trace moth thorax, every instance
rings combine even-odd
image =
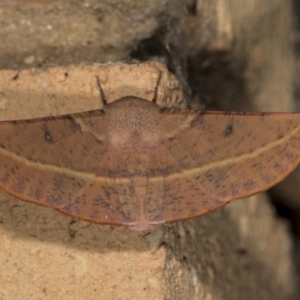
[[[108,135],[110,143],[113,147],[120,148],[128,148],[132,147],[145,148],[149,148],[156,147],[158,144],[160,139],[159,120],[159,114],[155,104],[152,103],[145,100],[132,97],[128,97],[128,98],[116,101],[109,106],[107,110],[108,124]]]

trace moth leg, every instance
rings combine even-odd
[[[98,75],[94,76],[96,77],[97,86],[98,86],[100,94],[100,96],[103,106],[104,106],[108,104],[103,90],[101,84],[100,80]]]
[[[161,80],[162,74],[162,73],[159,69],[159,73],[157,81],[155,88],[153,97],[152,101],[153,103],[157,103],[157,98],[158,88]]]

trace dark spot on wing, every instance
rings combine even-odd
[[[212,182],[215,178],[213,174],[211,173],[206,173],[205,176],[206,180],[210,182]]]
[[[59,202],[57,198],[54,194],[50,193],[49,192],[46,196],[46,202],[50,204],[50,205],[54,205],[55,203]]]
[[[233,125],[234,124],[231,123],[227,124],[227,125],[224,131],[223,132],[223,136],[226,137],[230,136],[234,132]]]
[[[54,142],[53,137],[47,125],[48,124],[44,124],[43,128],[44,132],[44,137],[45,141],[51,144]]]
[[[248,191],[250,191],[258,188],[259,186],[257,182],[251,179],[248,179],[242,182],[242,184],[244,189]]]
[[[42,194],[40,189],[39,188],[31,187],[29,185],[29,191],[27,193],[30,198],[35,200],[39,200],[40,199]]]

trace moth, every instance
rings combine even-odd
[[[124,97],[108,105],[98,77],[98,84],[104,109],[69,115],[28,120],[0,122],[0,189],[20,199],[53,208],[67,215],[87,221],[101,224],[124,225],[136,230],[144,230],[156,225],[200,216],[221,207],[233,200],[243,198],[268,189],[285,178],[300,162],[300,114],[285,113],[211,112],[161,108],[156,103],[158,80],[152,102],[132,96]]]

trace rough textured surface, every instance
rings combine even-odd
[[[147,241],[144,237],[148,232],[137,233],[121,227],[99,226],[88,223],[75,221],[55,211],[20,202],[1,193],[0,198],[0,221],[1,225],[0,240],[1,247],[0,256],[0,280],[1,284],[0,293],[0,300],[23,299],[131,299],[163,299],[165,284],[164,269],[166,257],[164,246],[155,252],[151,251]]]
[[[290,256],[292,248],[291,239],[286,235],[287,225],[275,218],[275,212],[270,206],[264,194],[259,194],[244,201],[238,201],[233,204],[206,216],[186,222],[181,222],[174,225],[175,231],[170,233],[169,237],[171,257],[166,266],[166,270],[170,275],[167,279],[172,289],[168,289],[168,299],[242,299],[248,300],[257,299],[296,299],[293,270],[295,266],[291,260],[281,258]]]
[[[179,1],[157,0],[147,2],[127,0],[121,1],[116,0],[102,1],[93,0],[83,1],[61,1],[57,0],[43,1],[2,0],[0,4],[1,8],[2,23],[0,37],[5,44],[2,48],[0,68],[25,68],[31,65],[44,64],[53,64],[66,65],[71,63],[94,62],[107,62],[127,59],[130,53],[140,40],[150,37],[157,28],[165,22],[172,19],[172,13],[178,14],[178,5]]]
[[[101,227],[75,221],[56,212],[16,200],[1,193],[0,220],[0,270],[1,298],[6,299],[52,299],[59,295],[65,299],[99,298],[110,299],[285,299],[297,299],[290,238],[285,223],[277,219],[269,204],[265,199],[235,202],[223,210],[196,220],[184,222],[180,225],[170,226],[164,237],[158,232],[152,238],[146,233],[134,233],[121,228]],[[30,67],[66,66],[70,64],[116,61],[131,58],[146,60],[156,59],[165,62],[181,81],[191,106],[228,109],[275,110],[292,110],[293,55],[290,42],[291,2],[279,0],[265,1],[253,0],[242,3],[238,0],[160,1],[79,1],[1,0],[0,5],[1,29],[0,68],[20,70]],[[0,109],[6,109],[5,102],[0,100]],[[153,254],[149,249],[158,249]],[[49,114],[57,112],[51,108]],[[19,103],[15,109],[20,110]]]
[[[3,70],[0,74],[0,120],[14,120],[30,118],[38,118],[48,116],[55,116],[99,109],[103,107],[97,82],[96,76],[98,76],[103,88],[107,102],[109,103],[126,96],[133,96],[145,99],[151,101],[153,98],[154,91],[159,74],[161,74],[161,78],[157,93],[157,103],[162,107],[175,107],[184,108],[186,105],[180,85],[173,74],[169,73],[162,64],[155,62],[143,63],[145,64],[138,63],[124,64],[124,63],[100,65],[85,65],[62,67],[55,67],[44,69],[31,69],[19,71],[11,70]]]

